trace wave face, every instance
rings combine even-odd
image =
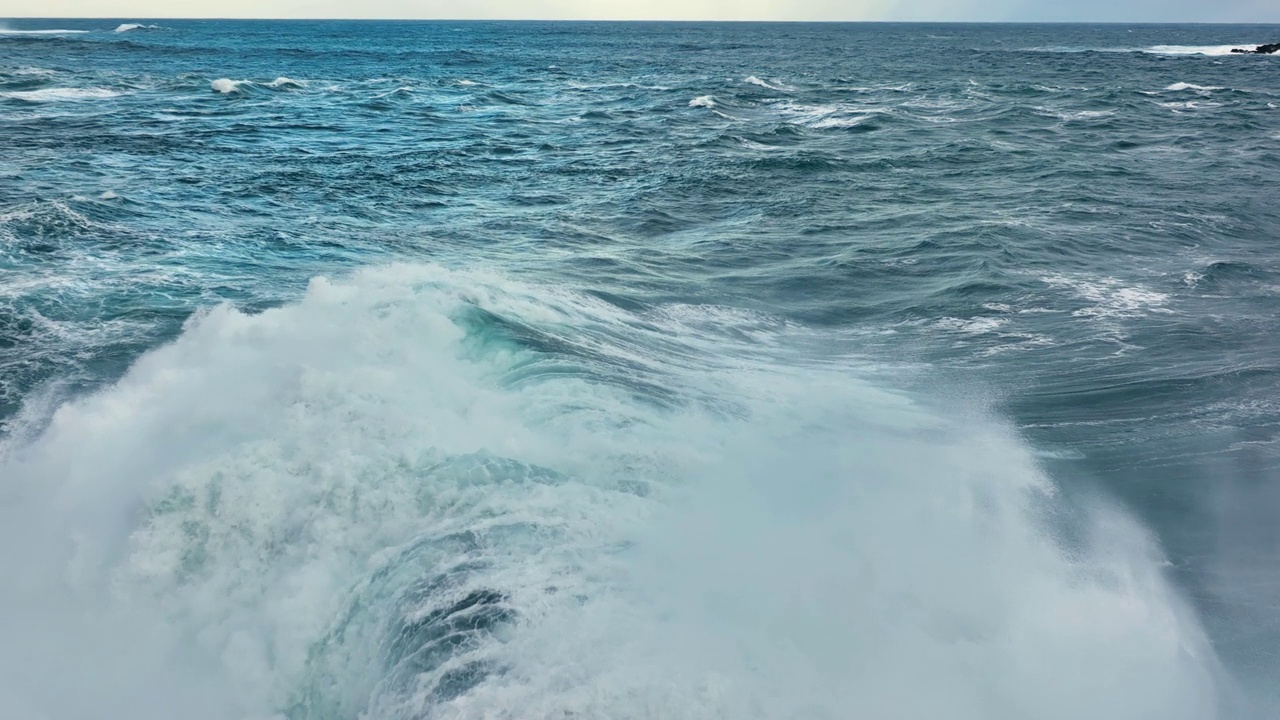
[[[0,514],[0,717],[237,720],[848,718],[1264,720],[1280,716],[1277,554],[1280,293],[1276,57],[1147,52],[1269,39],[1270,28],[1242,26],[680,25],[165,21],[163,30],[115,32],[120,20],[17,21],[0,44]]]

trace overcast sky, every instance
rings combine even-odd
[[[0,17],[99,17],[122,18],[207,17],[236,18],[263,17],[296,18],[468,18],[798,20],[950,20],[1202,22],[1280,22],[1280,0],[612,0],[0,0]]]

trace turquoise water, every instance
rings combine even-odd
[[[1231,55],[1230,48],[1280,40],[1278,26],[1147,26],[49,21],[0,25],[0,513],[0,706],[6,717],[253,718],[1268,718],[1280,709],[1273,679],[1280,673],[1280,453],[1280,258],[1280,57]]]

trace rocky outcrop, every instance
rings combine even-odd
[[[1231,53],[1252,54],[1275,54],[1280,52],[1280,43],[1275,44],[1266,44],[1257,46],[1255,50],[1239,49],[1232,49]]]

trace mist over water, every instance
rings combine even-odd
[[[0,710],[5,717],[247,720],[321,718],[1265,718],[1275,709],[1280,629],[1274,613],[1275,325],[1279,269],[1266,248],[1280,226],[1271,198],[1280,132],[1274,58],[1230,56],[1215,49],[1268,40],[1274,28],[162,22],[128,19],[15,25],[0,35],[0,114],[14,137],[0,186]]]

